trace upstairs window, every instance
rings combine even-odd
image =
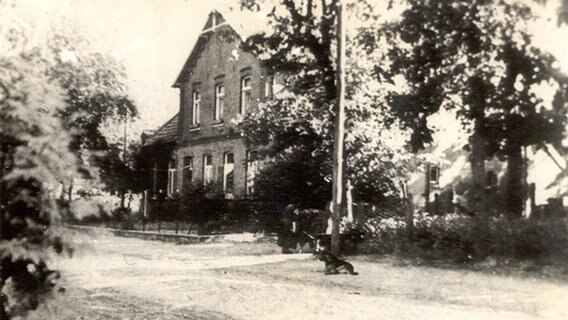
[[[252,88],[251,77],[247,76],[242,78],[241,83],[241,97],[240,114],[244,114],[250,106],[252,102]]]
[[[210,155],[204,155],[203,160],[203,182],[204,186],[206,186],[210,185],[213,181],[213,165],[212,156]]]
[[[217,121],[221,120],[221,119],[223,115],[224,109],[225,89],[224,84],[217,84],[215,88],[215,97],[214,116],[214,120]]]
[[[192,125],[199,125],[200,113],[200,102],[201,98],[200,91],[194,91],[193,94],[192,114]]]

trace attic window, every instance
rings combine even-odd
[[[214,120],[217,121],[221,120],[221,119],[223,115],[224,107],[225,91],[225,87],[223,83],[220,83],[216,85],[215,90],[215,97]]]
[[[440,172],[440,168],[437,166],[431,166],[429,170],[429,179],[430,183],[435,184],[439,184]]]
[[[199,125],[200,111],[200,102],[201,98],[200,91],[197,90],[193,92],[192,111],[192,125]]]
[[[243,115],[250,106],[252,102],[252,85],[251,78],[250,76],[246,76],[242,78],[241,83],[241,98],[240,113]]]

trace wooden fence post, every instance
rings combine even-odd
[[[529,216],[531,218],[536,218],[537,216],[536,196],[536,187],[535,183],[531,183],[529,186],[530,207],[530,211]]]
[[[412,194],[408,193],[408,187],[406,182],[401,182],[401,187],[403,202],[405,207],[406,215],[405,213],[406,231],[406,235],[408,239],[412,239],[414,231],[414,209],[413,198]]]

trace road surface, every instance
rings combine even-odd
[[[224,243],[185,245],[118,237],[107,234],[99,234],[93,237],[78,237],[75,244],[82,249],[72,258],[60,259],[54,263],[63,273],[66,292],[41,310],[41,319],[51,312],[50,318],[59,319],[398,319],[568,319],[568,308],[565,304],[568,293],[568,285],[548,280],[501,276],[471,271],[402,266],[373,257],[351,257],[359,276],[343,275],[323,276],[323,264],[307,254],[282,255],[273,243]]]

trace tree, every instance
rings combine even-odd
[[[122,91],[113,91],[121,84],[114,80],[117,74],[111,67],[111,61],[88,51],[89,46],[81,47],[81,42],[60,29],[51,29],[44,33],[35,28],[34,19],[22,8],[10,1],[0,1],[0,46],[2,50],[0,54],[0,297],[0,319],[25,315],[28,310],[36,308],[56,288],[57,272],[49,265],[50,257],[55,253],[60,254],[70,249],[66,233],[61,224],[66,208],[56,200],[55,190],[60,183],[74,176],[88,176],[97,179],[98,171],[91,168],[86,151],[106,151],[111,145],[101,130],[106,121],[134,114],[135,110]],[[111,159],[117,159],[116,153],[110,153]],[[98,152],[99,159],[109,159]]]
[[[16,7],[6,2],[0,2],[0,19],[2,26],[0,30],[0,45],[3,49],[0,58],[0,288],[1,292],[0,307],[0,319],[24,315],[27,310],[36,308],[53,288],[58,274],[50,269],[47,260],[54,252],[61,253],[66,249],[64,234],[59,226],[61,211],[53,196],[53,191],[60,181],[76,170],[77,159],[69,149],[71,134],[63,129],[59,114],[65,98],[63,89],[47,75],[55,57],[46,49],[45,44],[36,38],[28,37],[31,26],[19,20],[21,14]]]
[[[564,24],[568,24],[568,0],[559,0],[559,2],[557,10],[557,24],[560,25]],[[549,3],[547,2],[551,2],[547,0],[534,0],[538,3],[543,4]]]
[[[397,74],[403,74],[411,89],[405,95],[391,95],[391,109],[395,118],[412,131],[410,144],[415,151],[432,142],[432,131],[428,125],[428,117],[443,108],[455,110],[463,123],[470,128],[471,163],[477,214],[481,229],[486,228],[487,219],[484,160],[497,155],[508,162],[508,183],[509,217],[517,217],[521,214],[523,198],[521,184],[522,161],[521,150],[525,146],[559,142],[566,124],[565,113],[566,81],[552,72],[555,59],[533,45],[526,23],[533,18],[530,8],[518,2],[497,0],[462,1],[408,0],[401,20],[387,25],[377,32],[387,34],[390,43],[388,57],[391,64],[388,70],[379,70],[378,75],[385,82]],[[557,88],[555,103],[547,106],[534,88],[540,85],[551,85]]]
[[[125,160],[126,156],[125,141],[123,141],[122,129],[126,122],[138,116],[137,108],[126,93],[125,78],[123,67],[113,57],[93,50],[93,45],[76,31],[77,29],[64,23],[57,25],[48,42],[55,60],[48,73],[65,91],[66,104],[59,113],[64,125],[72,134],[71,149],[80,155],[78,165],[95,166],[99,171],[98,177],[112,191],[119,191],[123,204],[126,190],[135,188],[131,183],[132,169]],[[82,177],[95,178],[86,170],[82,170]],[[71,189],[73,177],[68,177],[69,187]]]
[[[335,67],[336,0],[304,1],[289,1],[276,3],[264,1],[242,1],[245,7],[269,12],[267,30],[247,38],[243,47],[255,53],[279,80],[284,82],[284,88],[245,117],[241,124],[247,143],[251,146],[261,149],[261,158],[271,159],[261,172],[259,192],[268,199],[279,199],[317,206],[322,209],[331,194],[331,180],[333,137],[333,114],[332,107],[336,100]],[[405,171],[406,159],[401,155],[398,164],[393,161],[396,154],[404,154],[403,150],[390,147],[381,139],[385,129],[381,120],[385,92],[372,73],[373,66],[378,63],[373,56],[364,55],[365,48],[357,45],[358,27],[348,30],[348,57],[358,57],[348,61],[347,76],[346,171],[354,186],[354,199],[379,203],[395,194],[394,178]],[[374,23],[373,8],[364,1],[354,1],[349,4],[349,25],[358,26],[363,22]],[[302,168],[301,172],[292,169]]]
[[[561,4],[559,8],[558,9],[558,24],[567,23],[568,23],[568,0],[561,0]]]

